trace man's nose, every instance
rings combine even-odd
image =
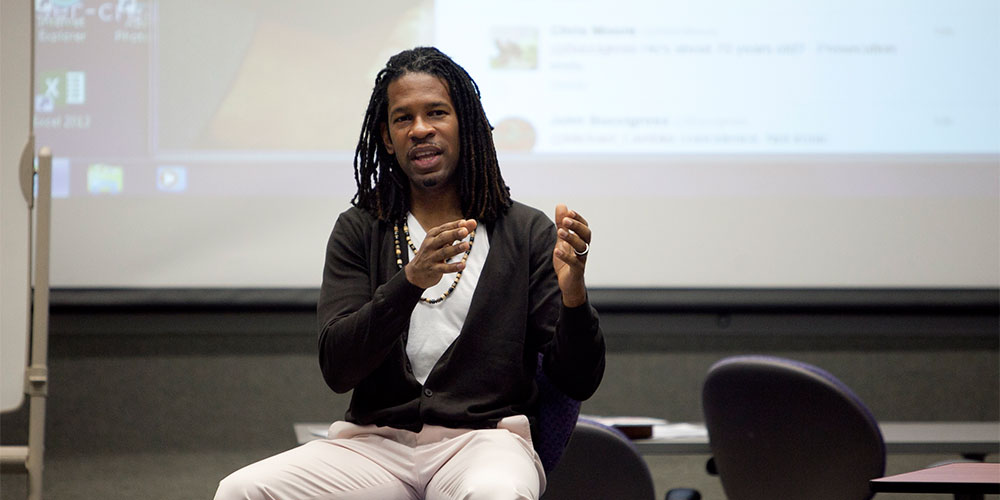
[[[415,140],[421,140],[433,135],[434,129],[432,125],[424,119],[418,116],[414,121],[410,131],[410,137]]]

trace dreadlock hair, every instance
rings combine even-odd
[[[402,221],[410,207],[410,183],[394,155],[389,153],[382,141],[382,128],[388,122],[388,85],[408,73],[426,73],[445,80],[458,119],[460,148],[458,165],[455,173],[463,217],[489,222],[502,215],[511,204],[509,189],[501,176],[492,137],[492,129],[481,103],[479,88],[469,74],[449,57],[433,47],[418,47],[392,56],[385,67],[377,74],[374,87],[364,119],[354,159],[355,176],[357,191],[351,202],[354,206],[365,209],[381,220],[388,222]]]

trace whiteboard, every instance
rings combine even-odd
[[[19,164],[21,153],[29,138],[31,106],[31,1],[8,2],[4,1],[0,6],[0,104],[0,163],[0,233],[0,361],[2,382],[0,390],[0,410],[5,412],[19,407],[23,400],[29,322],[30,256],[29,231],[30,211],[19,181]]]

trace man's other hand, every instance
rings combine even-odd
[[[555,214],[558,238],[553,254],[553,265],[557,275],[564,305],[568,307],[575,307],[583,304],[586,300],[586,288],[584,278],[584,273],[591,240],[592,232],[586,220],[578,213],[569,209],[563,204],[557,204]]]

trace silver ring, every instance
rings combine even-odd
[[[582,252],[578,252],[574,247],[574,253],[579,257],[584,256],[588,254],[590,248],[589,243],[585,243],[586,247],[584,251]]]

